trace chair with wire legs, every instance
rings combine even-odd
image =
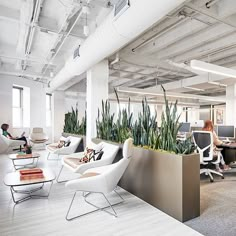
[[[80,137],[76,137],[70,136],[67,138],[69,141],[68,146],[65,146],[58,148],[58,144],[56,143],[50,144],[46,146],[46,149],[48,152],[47,160],[59,160],[61,155],[68,155],[74,153],[79,145],[82,139]],[[57,155],[57,158],[50,158],[51,154],[53,154]]]
[[[2,134],[3,132],[1,128],[0,131],[0,153],[11,153],[15,151],[21,151],[22,148],[25,143],[26,142],[22,140],[18,140],[10,139],[6,137]]]
[[[116,190],[117,185],[120,179],[128,166],[130,159],[132,155],[133,145],[133,139],[127,139],[124,144],[123,149],[123,158],[119,161],[113,164],[101,167],[93,168],[88,170],[78,179],[69,181],[66,183],[66,187],[75,190],[74,194],[66,215],[66,220],[70,221],[88,214],[101,210],[113,216],[117,217],[117,214],[113,206],[122,203],[124,200]],[[87,212],[86,213],[74,216],[69,216],[74,200],[76,196],[77,192],[82,192],[82,195],[86,203],[96,208],[95,210]],[[87,199],[89,195],[97,193],[101,195],[108,204],[108,205],[104,207],[100,207],[96,205]],[[112,192],[114,191],[121,200],[117,203],[113,204],[109,201],[106,195]],[[105,210],[110,207],[111,211]]]

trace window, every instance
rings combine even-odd
[[[46,94],[46,126],[49,127],[51,126],[52,114],[51,98],[53,96],[50,94]]]
[[[23,88],[14,86],[12,90],[12,98],[13,116],[12,118],[13,122],[13,127],[22,127],[23,125]]]

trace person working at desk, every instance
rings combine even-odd
[[[212,132],[213,136],[213,142],[214,148],[214,152],[216,152],[216,146],[219,146],[223,144],[223,141],[220,140],[216,134],[214,130],[213,122],[211,120],[207,120],[204,122],[204,126],[202,130],[204,131],[208,131]],[[232,169],[227,165],[226,165],[222,155],[221,156],[221,160],[220,162],[223,167],[223,170],[220,167],[219,164],[216,164],[216,170],[220,172],[223,172],[221,171],[226,170]]]
[[[12,136],[8,131],[9,125],[7,124],[3,124],[2,123],[1,128],[3,132],[2,134],[6,137],[10,139],[17,140],[21,140],[25,141],[24,147],[25,146],[27,146],[27,140],[25,136],[17,137],[12,137]]]

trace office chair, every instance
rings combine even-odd
[[[200,174],[204,173],[209,176],[211,182],[215,181],[212,175],[213,174],[220,175],[223,179],[224,178],[223,174],[209,168],[210,164],[219,164],[221,159],[221,154],[220,150],[214,150],[213,137],[213,136],[212,132],[208,131],[193,131],[193,140],[197,148],[197,151],[200,155],[200,164],[201,164],[207,167],[200,169]]]

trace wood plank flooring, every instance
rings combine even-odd
[[[69,205],[73,195],[73,191],[66,189],[63,183],[61,184],[54,182],[49,199],[32,199],[16,205],[12,201],[9,187],[4,185],[3,180],[6,173],[13,171],[13,166],[7,155],[0,155],[0,236],[42,236],[46,235],[53,236],[87,235],[106,236],[122,236],[131,235],[140,236],[144,235],[149,236],[169,236],[173,235],[184,236],[197,236],[201,234],[188,227],[129,193],[119,188],[119,192],[125,200],[125,202],[114,207],[118,215],[118,219],[103,212],[97,212],[70,222],[65,220],[65,216]],[[41,156],[38,165],[40,167],[49,168],[57,174],[61,165],[60,161],[46,161],[46,151],[40,151]],[[84,203],[81,197],[78,197],[73,208],[72,214],[82,213],[91,209],[88,205]],[[113,193],[108,198],[113,202],[118,200]],[[71,177],[71,173],[63,171],[63,177]],[[94,194],[90,199],[100,202],[100,199]]]

